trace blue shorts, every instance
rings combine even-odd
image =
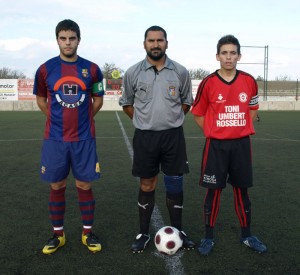
[[[90,139],[77,142],[67,142],[51,140],[43,140],[41,163],[40,173],[42,180],[51,183],[59,182],[67,178],[69,174],[70,168],[72,168],[72,172],[75,179],[86,182],[90,182],[100,178],[100,167],[96,151],[96,143],[95,139]]]

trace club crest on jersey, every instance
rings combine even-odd
[[[82,76],[86,78],[87,76],[88,78],[88,69],[82,69]]]
[[[62,106],[68,108],[76,108],[82,104],[84,102],[86,95],[84,92],[87,90],[85,83],[80,79],[76,77],[71,76],[67,76],[60,79],[55,83],[54,88],[55,96],[58,103]]]
[[[240,102],[245,103],[247,101],[248,97],[246,93],[245,92],[241,92],[239,95],[239,98]]]
[[[169,86],[168,94],[172,97],[174,97],[176,94],[176,87],[174,86]]]

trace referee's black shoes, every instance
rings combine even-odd
[[[135,253],[139,253],[143,252],[143,251],[146,247],[150,239],[150,235],[146,234],[141,234],[141,233],[137,235],[135,240],[131,247],[132,252]]]
[[[194,249],[195,245],[195,243],[193,241],[189,240],[185,232],[184,231],[180,231],[182,235],[183,241],[182,248],[186,250],[190,250]]]

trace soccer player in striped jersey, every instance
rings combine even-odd
[[[82,236],[82,243],[91,251],[95,253],[101,250],[101,244],[92,230],[94,218],[95,200],[93,195],[91,182],[100,178],[100,167],[96,150],[94,117],[103,105],[103,75],[98,65],[77,55],[77,50],[81,39],[79,25],[71,20],[67,19],[58,23],[56,27],[56,38],[60,54],[41,65],[36,72],[33,92],[36,96],[37,105],[46,117],[46,121],[42,151],[40,174],[42,179],[50,184],[49,212],[53,230],[53,237],[48,240],[42,251],[45,254],[53,254],[57,249],[65,244],[64,221],[65,208],[66,204],[65,193],[68,174],[71,168],[78,194],[78,200],[83,225]]]
[[[248,194],[248,188],[252,186],[252,167],[250,135],[255,134],[253,121],[256,117],[258,108],[258,89],[255,79],[247,73],[236,69],[237,63],[241,57],[239,40],[231,35],[226,35],[218,41],[216,58],[220,63],[220,69],[206,77],[199,85],[196,98],[192,107],[192,111],[196,123],[203,132],[206,138],[205,146],[203,151],[200,184],[208,190],[204,201],[205,237],[198,248],[199,254],[208,255],[214,246],[214,228],[220,206],[220,199],[221,193],[227,182],[233,186],[235,210],[241,227],[241,243],[260,253],[266,252],[267,248],[257,237],[252,235],[250,230],[251,214],[251,203]]]

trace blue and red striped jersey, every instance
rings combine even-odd
[[[38,96],[47,98],[48,106],[48,111],[44,136],[45,139],[49,139],[63,141],[77,141],[89,139],[95,137],[95,128],[92,107],[92,97],[97,96],[103,96],[103,75],[98,65],[78,56],[77,62],[65,62],[58,56],[47,61],[38,68],[35,77],[33,93]],[[95,84],[98,87],[95,92]]]

